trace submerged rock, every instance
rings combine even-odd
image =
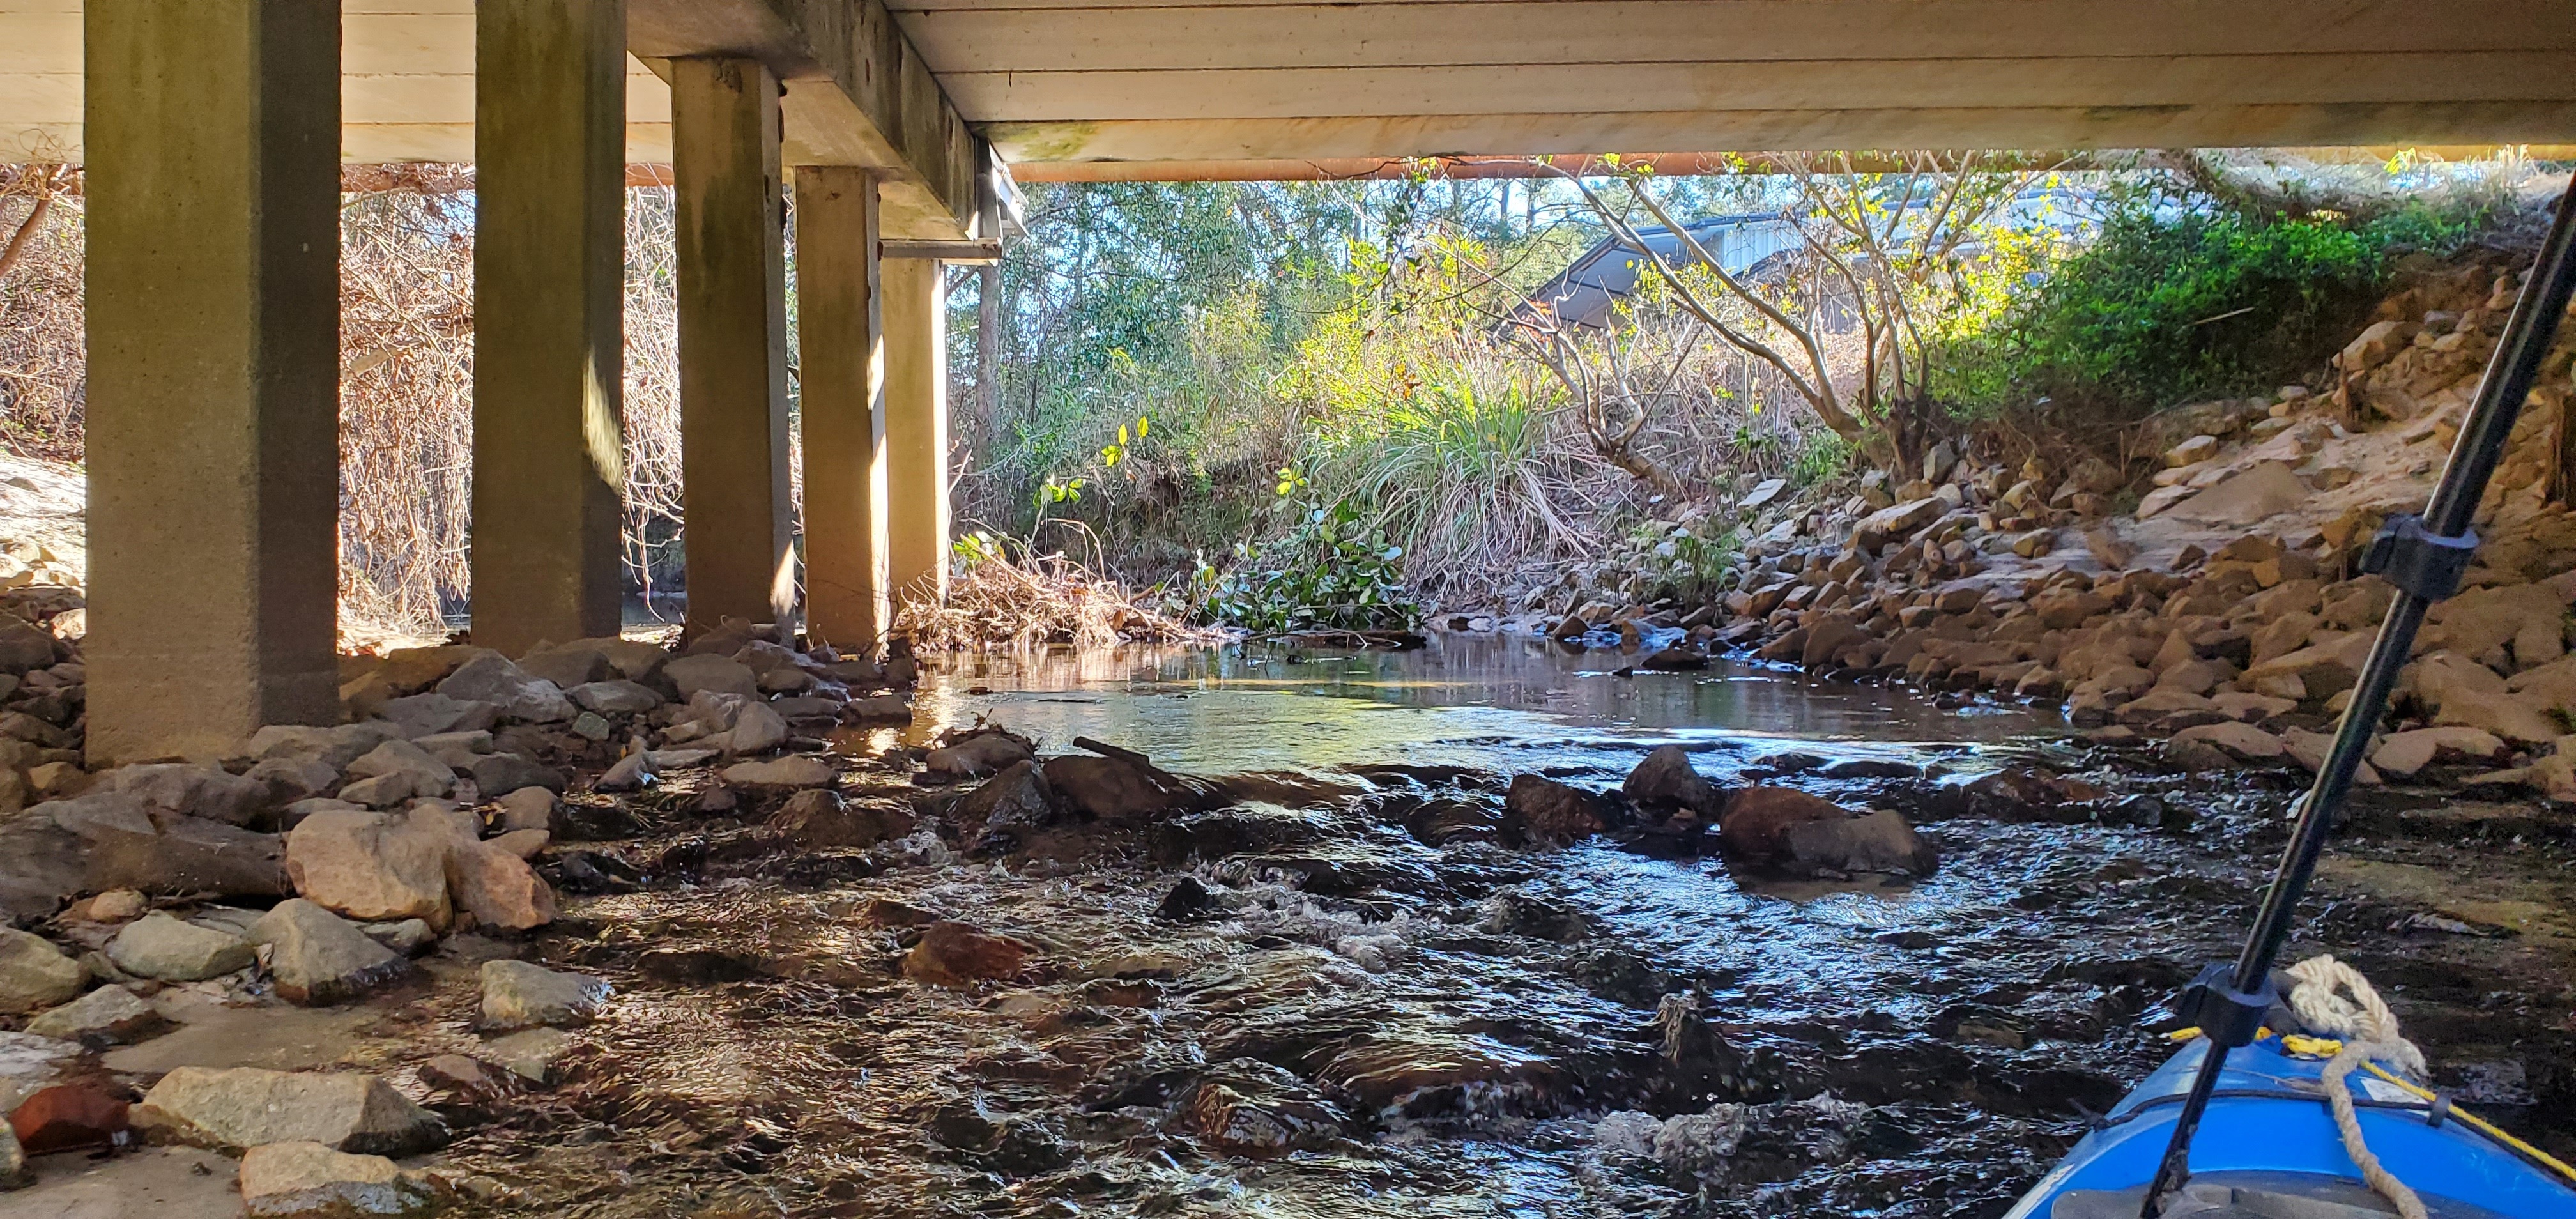
[[[580,1024],[592,1020],[611,990],[605,980],[587,975],[552,971],[527,962],[503,959],[486,962],[480,969],[482,1027],[493,1030]]]
[[[953,988],[967,988],[978,982],[1016,976],[1024,967],[1033,948],[1022,941],[959,922],[943,921],[928,925],[918,943],[903,957],[902,970],[905,976],[921,982]]]

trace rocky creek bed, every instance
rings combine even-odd
[[[290,1080],[368,1078],[393,1093],[337,1150],[394,1156],[379,1194],[401,1207],[496,1215],[1996,1215],[2169,1047],[2167,1000],[2200,960],[2233,952],[2303,773],[2293,764],[2180,774],[2037,711],[1741,666],[1621,675],[1621,654],[1447,634],[1403,657],[1261,650],[962,662],[924,676],[908,727],[848,723],[757,764],[820,763],[829,778],[804,789],[748,781],[724,759],[668,768],[643,791],[598,792],[601,767],[576,764],[533,866],[554,888],[552,918],[524,931],[451,929],[402,976],[340,1001],[291,1006],[278,997],[275,958],[200,982],[135,986],[176,1030],[115,1037],[51,1069],[96,1094],[136,1101],[137,1150],[36,1155],[34,1189],[0,1196],[0,1214],[238,1214],[252,1188],[365,1176],[312,1150],[208,1153],[166,1114],[219,1127],[170,1082],[190,1069],[281,1068]],[[2330,949],[2377,979],[2460,1100],[2563,1155],[2576,1148],[2576,938],[2567,821],[2534,804],[2477,804],[2398,784],[2370,792],[2331,857],[2292,956]],[[1752,818],[1745,791],[1805,793],[1846,811],[1890,810],[1938,859],[1753,857],[1726,841]],[[106,939],[123,924],[95,901],[37,926],[58,940]],[[152,902],[197,926],[262,900]],[[1010,770],[1019,751],[984,721],[1032,738],[1047,764]],[[1674,798],[1676,752],[1708,790]],[[525,1017],[494,1020],[496,984]],[[1654,755],[1665,786],[1631,782]]]

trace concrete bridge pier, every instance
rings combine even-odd
[[[891,622],[888,600],[885,364],[879,246],[879,188],[873,173],[856,167],[805,166],[795,172],[801,457],[806,627],[810,638],[850,652],[871,652]]]
[[[744,57],[672,59],[673,152],[677,205],[678,327],[681,399],[688,627],[692,633],[713,629],[726,618],[794,626],[795,569],[791,527],[779,80],[764,63]]]
[[[92,764],[212,753],[264,724],[336,722],[338,184],[341,131],[338,0],[200,0],[187,4],[90,3],[83,11],[87,219],[87,426],[90,534],[87,753]]]
[[[933,258],[888,258],[883,265],[886,360],[886,445],[888,453],[888,520],[890,580],[896,601],[942,602],[948,593],[950,512],[947,461],[946,291],[942,264]]]
[[[476,178],[474,458],[471,564],[473,639],[515,657],[540,641],[615,635],[620,627],[623,586],[621,539],[626,0],[516,0],[476,6]]]

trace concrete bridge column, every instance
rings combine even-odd
[[[946,295],[942,263],[929,258],[894,258],[883,262],[888,516],[890,581],[896,601],[943,602],[948,589],[950,510],[947,474],[946,343]]]
[[[88,755],[93,763],[210,754],[264,724],[335,722],[339,156],[341,129],[339,0],[198,0],[185,4],[93,1],[83,9],[87,186],[87,448],[89,491]]]
[[[678,330],[681,398],[688,626],[693,633],[715,628],[724,617],[793,626],[795,573],[791,534],[779,82],[761,62],[733,57],[672,60],[673,148],[677,201]]]
[[[868,170],[844,167],[799,167],[795,176],[800,410],[802,450],[806,626],[809,637],[852,651],[870,651],[889,625],[883,340],[879,276],[877,183]]]
[[[622,357],[626,0],[514,0],[476,5],[476,165],[477,208],[472,569],[474,641],[518,656],[535,643],[617,634],[621,619]]]

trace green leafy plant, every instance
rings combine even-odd
[[[957,538],[950,547],[962,567],[970,569],[987,562],[1006,561],[1007,553],[1002,540],[987,531],[976,530]]]
[[[1306,511],[1297,529],[1263,546],[1237,545],[1234,569],[1218,575],[1203,562],[1193,581],[1205,581],[1210,590],[1202,612],[1213,620],[1260,633],[1324,630],[1404,630],[1419,624],[1422,613],[1403,588],[1402,549],[1366,521],[1364,512],[1348,499]]]

